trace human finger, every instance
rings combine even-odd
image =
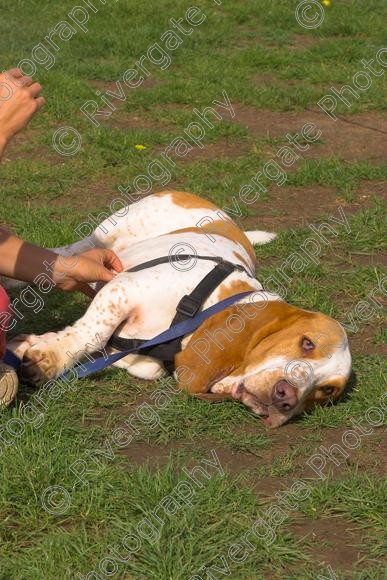
[[[111,250],[104,250],[103,261],[105,267],[116,272],[121,272],[123,271],[123,267],[122,263],[116,254]]]
[[[34,82],[31,76],[22,76],[20,82],[17,86],[23,87],[27,87],[31,86]]]
[[[17,68],[13,68],[8,71],[6,71],[6,75],[7,74],[14,77],[15,78],[20,78],[24,75],[23,74],[21,70],[22,69]]]
[[[42,86],[38,83],[33,83],[32,85],[27,88],[27,89],[31,96],[36,97],[38,96],[42,89]]]
[[[44,97],[40,96],[35,99],[35,103],[37,104],[37,110],[39,110],[45,105],[46,101]]]

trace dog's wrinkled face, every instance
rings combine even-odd
[[[278,325],[273,332],[268,332],[262,339],[262,334],[258,333],[258,341],[252,337],[243,361],[229,376],[216,384],[226,386],[231,397],[241,402],[262,418],[268,427],[277,427],[285,423],[292,417],[317,404],[323,404],[338,398],[342,393],[349,377],[351,369],[351,357],[345,332],[337,322],[323,314],[306,312],[298,309],[298,314],[289,316],[285,324]],[[221,392],[217,386],[212,392]]]

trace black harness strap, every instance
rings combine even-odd
[[[173,261],[180,261],[192,258],[217,262],[217,264],[203,279],[194,289],[189,295],[185,295],[179,302],[176,308],[176,313],[171,323],[170,327],[189,318],[195,317],[208,297],[217,287],[222,282],[235,270],[244,271],[251,277],[252,276],[243,266],[226,261],[219,257],[200,256],[185,254],[177,254],[152,260],[132,268],[127,272],[135,272],[161,264]],[[164,365],[169,372],[173,372],[175,355],[181,350],[181,344],[182,338],[177,338],[159,345],[142,350],[141,354],[153,357],[163,361]],[[113,336],[109,340],[108,344],[117,350],[122,351],[136,348],[145,342],[145,339],[130,339]]]
[[[191,254],[171,254],[171,255],[158,258],[148,261],[133,267],[127,270],[127,272],[136,272],[153,267],[161,264],[175,262],[184,262],[184,260],[193,259],[205,260],[214,262],[219,263],[229,263],[231,262],[226,262],[223,258],[215,256],[214,257],[208,256],[202,256]],[[244,267],[238,265],[234,265],[235,269],[244,270],[251,276]]]

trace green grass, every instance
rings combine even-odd
[[[243,563],[228,562],[230,579],[310,579],[326,575],[329,561],[338,579],[379,580],[385,575],[385,489],[382,465],[383,427],[376,427],[341,466],[327,465],[323,481],[307,467],[307,460],[323,446],[339,443],[352,418],[362,422],[369,407],[378,407],[385,388],[385,375],[383,314],[379,307],[370,321],[358,321],[358,331],[351,334],[354,372],[347,395],[332,407],[318,408],[275,432],[268,432],[246,409],[231,402],[214,405],[182,395],[171,395],[164,408],[156,408],[151,396],[158,385],[137,381],[122,371],[109,369],[77,384],[49,405],[40,428],[27,424],[22,434],[11,436],[27,404],[36,402],[34,390],[22,385],[15,407],[0,412],[0,580],[78,579],[95,569],[105,579],[98,566],[112,545],[120,543],[187,476],[183,469],[203,465],[215,449],[225,474],[212,473],[196,491],[191,503],[165,519],[157,543],[143,539],[140,550],[126,564],[120,563],[114,578],[178,580],[200,574],[205,578],[204,566],[220,579],[223,556],[276,501],[276,492],[289,490],[296,480],[307,481],[312,493],[276,529],[276,538],[270,545],[257,539]],[[385,41],[385,4],[380,0],[331,0],[323,25],[313,31],[301,28],[294,15],[297,2],[266,0],[215,3],[211,0],[196,1],[207,17],[171,56],[171,65],[165,70],[150,63],[150,85],[125,90],[126,100],[107,122],[96,128],[79,110],[86,100],[97,99],[95,81],[103,94],[170,28],[169,18],[182,18],[191,3],[180,0],[108,1],[103,5],[94,0],[100,11],[90,17],[88,34],[79,32],[68,42],[61,41],[55,64],[49,71],[40,64],[37,74],[48,102],[1,168],[0,197],[1,219],[29,241],[51,247],[75,240],[74,230],[90,212],[97,216],[118,194],[118,185],[132,183],[194,118],[193,108],[204,109],[226,91],[230,101],[262,116],[262,111],[300,115],[299,129],[324,94],[351,82],[354,74],[362,69],[361,59],[372,60]],[[257,249],[260,281],[269,278],[312,233],[307,224],[318,226],[342,206],[352,232],[338,226],[339,235],[323,248],[317,264],[310,264],[286,283],[287,301],[302,307],[321,310],[345,323],[360,300],[366,300],[383,276],[381,253],[386,251],[380,183],[387,177],[386,165],[368,155],[347,158],[344,149],[324,156],[327,134],[313,146],[314,158],[299,158],[281,189],[274,185],[252,206],[242,204],[241,226],[262,228],[256,213],[272,220],[265,229],[281,230],[275,242]],[[171,171],[171,185],[209,198],[219,205],[232,207],[232,198],[286,142],[286,126],[282,136],[253,132],[236,116],[232,123],[226,115],[206,134],[202,159],[178,161]],[[31,49],[43,39],[75,7],[72,1],[3,0],[0,45],[4,70],[31,56]],[[34,316],[27,307],[17,331],[38,333],[65,325],[80,316],[88,302],[83,296],[50,293],[43,311]],[[338,114],[381,129],[385,74],[349,108],[339,104]],[[82,149],[74,157],[61,157],[52,147],[52,133],[61,126],[73,126],[82,136]],[[147,402],[149,414],[131,443],[121,449],[113,442],[112,433]],[[45,510],[41,499],[46,489],[58,484],[68,491],[71,502],[64,514]],[[337,561],[331,542],[318,530],[329,517],[351,530],[350,541],[344,533],[336,549],[349,555]],[[288,191],[309,191],[311,201],[304,221],[286,201]],[[230,143],[239,155],[206,157],[208,150]],[[83,460],[88,467],[87,484],[82,485],[73,470]],[[315,186],[332,191],[336,201],[327,209],[324,194],[314,195]],[[304,521],[305,533],[295,533],[294,523]],[[375,133],[364,137],[372,150]],[[135,144],[147,146],[139,152]]]

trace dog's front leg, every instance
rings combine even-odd
[[[24,353],[21,369],[22,376],[28,383],[37,384],[58,376],[66,369],[73,366],[79,361],[84,358],[92,359],[91,354],[98,351],[103,352],[106,344],[110,337],[119,325],[125,320],[130,319],[132,307],[129,297],[129,291],[130,285],[127,281],[127,274],[123,273],[107,284],[96,296],[83,317],[72,326],[67,327],[58,333],[51,333],[48,337],[44,336]]]
[[[237,378],[231,375],[225,377],[211,386],[210,391],[211,393],[224,394],[230,395],[233,388],[236,384],[237,382]]]

